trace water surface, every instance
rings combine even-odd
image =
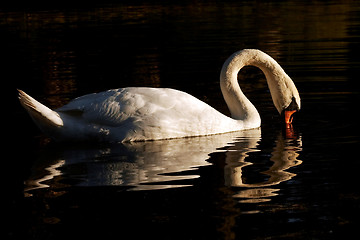
[[[146,235],[159,239],[310,239],[343,239],[345,234],[356,234],[359,225],[360,201],[357,150],[359,143],[357,120],[354,115],[359,99],[358,76],[360,31],[360,5],[355,2],[273,2],[263,3],[247,1],[239,3],[190,1],[175,3],[137,1],[120,4],[97,4],[86,6],[51,5],[41,6],[4,6],[0,11],[0,23],[2,59],[2,75],[8,86],[5,94],[10,113],[5,130],[7,142],[3,149],[13,149],[4,162],[5,181],[3,195],[8,199],[7,238],[48,239],[60,239],[68,236],[109,238],[130,236],[134,238]],[[229,113],[219,89],[219,72],[224,61],[231,53],[244,48],[258,48],[273,56],[283,67],[296,84],[302,100],[302,110],[295,117],[292,132],[286,132],[280,123],[280,117],[272,103],[264,75],[256,68],[244,68],[239,75],[240,86],[261,113],[262,129],[215,136],[129,144],[58,144],[43,136],[17,101],[15,88],[20,88],[51,107],[60,107],[71,99],[87,93],[128,86],[170,87],[187,92],[206,102],[225,114]]]

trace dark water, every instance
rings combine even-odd
[[[100,239],[145,237],[161,239],[344,239],[345,235],[356,236],[360,222],[359,161],[358,157],[359,133],[357,112],[359,99],[358,72],[360,65],[360,5],[354,1],[270,2],[266,3],[247,1],[241,3],[189,1],[172,3],[136,1],[122,4],[58,5],[23,6],[9,5],[0,8],[1,70],[5,93],[5,125],[3,129],[7,142],[3,147],[2,175],[4,176],[2,196],[6,200],[4,220],[6,221],[5,236],[10,239],[49,239],[102,237]],[[273,56],[283,67],[296,84],[302,98],[302,110],[295,116],[293,132],[283,131],[261,71],[255,68],[244,68],[238,76],[241,87],[260,112],[262,119],[262,129],[258,130],[201,138],[129,144],[59,144],[51,141],[41,134],[16,99],[16,88],[20,88],[53,108],[61,106],[73,98],[87,93],[128,86],[172,87],[187,92],[210,104],[223,113],[229,114],[219,88],[219,72],[224,61],[231,53],[244,48],[258,48]]]

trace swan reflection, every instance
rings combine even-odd
[[[34,166],[34,171],[35,175],[26,182],[27,190],[45,187],[49,187],[47,181],[53,179],[50,187],[55,188],[61,185],[65,182],[71,182],[71,186],[120,186],[131,187],[131,190],[136,190],[159,189],[188,186],[190,186],[183,183],[179,185],[176,181],[197,178],[200,176],[194,170],[201,166],[212,165],[207,161],[210,153],[221,151],[226,151],[225,147],[230,143],[236,141],[236,138],[241,137],[245,139],[260,138],[261,132],[259,128],[253,130],[208,136],[177,139],[158,141],[136,142],[109,145],[104,147],[100,147],[92,148],[88,147],[64,148],[50,149],[51,154],[43,154],[44,159]],[[55,169],[61,172],[54,173]],[[55,149],[58,153],[53,153]],[[41,163],[46,162],[48,165]]]
[[[126,187],[130,190],[148,190],[191,186],[191,181],[187,181],[199,177],[197,169],[201,166],[212,165],[207,161],[210,153],[223,152],[226,164],[224,168],[225,184],[232,187],[239,187],[242,189],[233,197],[247,200],[252,199],[262,199],[276,194],[277,189],[267,188],[292,178],[296,175],[285,170],[302,163],[297,159],[301,144],[301,139],[286,139],[280,135],[276,141],[276,145],[270,158],[273,164],[268,170],[263,173],[269,176],[268,181],[257,183],[248,183],[243,180],[242,174],[246,167],[252,163],[246,160],[249,154],[259,152],[259,146],[261,139],[261,129],[255,129],[247,131],[218,135],[161,141],[139,142],[108,145],[100,147],[58,147],[48,149],[48,153],[42,153],[41,158],[33,167],[33,175],[25,182],[27,191],[39,188],[49,187],[54,189],[66,186],[121,186]]]
[[[254,164],[245,160],[249,153],[255,151],[257,143],[249,142],[249,146],[240,145],[235,143],[226,154],[225,179],[226,185],[230,186],[248,188],[238,192],[238,193],[233,196],[236,198],[241,198],[240,202],[263,202],[271,200],[268,197],[276,196],[280,189],[276,188],[267,188],[270,186],[278,185],[279,183],[287,181],[297,175],[287,171],[290,168],[301,164],[303,162],[298,159],[299,154],[298,152],[302,150],[302,144],[301,137],[292,134],[290,138],[287,132],[285,136],[281,132],[276,140],[276,144],[272,151],[270,159],[273,163],[271,167],[267,170],[260,173],[267,175],[268,179],[262,182],[248,183],[244,181],[242,176],[244,171],[246,170],[246,166]]]

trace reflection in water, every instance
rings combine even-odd
[[[245,139],[260,139],[261,129],[254,129],[254,130],[210,136],[178,139],[159,141],[137,142],[110,145],[102,148],[92,148],[58,149],[57,157],[54,160],[54,154],[45,157],[42,162],[51,162],[50,166],[45,167],[41,164],[34,168],[35,174],[35,178],[26,182],[29,190],[45,186],[42,182],[55,177],[54,171],[47,170],[48,176],[40,176],[35,172],[43,172],[43,169],[54,169],[58,166],[62,166],[58,170],[62,172],[62,177],[57,173],[58,179],[52,187],[58,187],[55,185],[65,178],[74,182],[76,186],[130,186],[137,190],[150,189],[159,189],[185,186],[182,184],[178,185],[175,181],[200,177],[191,171],[201,166],[210,165],[206,160],[209,158],[209,154],[216,151],[225,151],[217,149],[226,146],[229,142],[233,142],[236,137],[241,137]],[[59,164],[64,161],[66,164]],[[49,150],[53,153],[54,149]]]
[[[28,185],[28,190],[50,187],[50,186],[45,184],[44,182],[52,179],[62,174],[60,170],[57,169],[59,168],[65,164],[65,160],[60,160],[55,163],[50,165],[50,166],[43,168],[45,169],[38,168],[39,172],[35,172],[36,175],[31,176],[33,178],[26,181],[25,184]]]
[[[285,137],[280,133],[276,141],[276,145],[271,154],[270,161],[274,162],[270,168],[262,173],[270,177],[266,180],[261,182],[251,183],[247,183],[244,181],[242,176],[246,166],[252,165],[251,161],[246,163],[245,159],[248,155],[248,153],[256,151],[257,142],[248,141],[247,146],[235,143],[234,147],[229,148],[226,159],[225,174],[226,178],[225,181],[226,185],[237,187],[244,187],[249,189],[242,190],[233,197],[242,199],[241,202],[260,202],[269,201],[268,197],[276,196],[279,189],[273,188],[266,188],[270,186],[277,185],[282,182],[287,181],[297,175],[287,171],[290,168],[301,164],[303,162],[298,159],[299,153],[298,152],[302,150],[302,144],[301,137],[297,138],[292,135],[293,137],[289,139]]]
[[[261,172],[269,176],[268,180],[257,183],[248,183],[243,180],[243,171],[253,163],[245,161],[249,154],[259,152],[259,143],[261,139],[261,129],[256,129],[247,131],[210,136],[158,141],[128,143],[124,144],[116,144],[98,148],[58,148],[56,155],[53,148],[50,155],[44,153],[44,159],[34,166],[33,176],[26,181],[27,191],[45,187],[60,188],[67,184],[74,186],[121,186],[128,187],[132,190],[149,190],[192,186],[186,180],[200,177],[196,169],[201,166],[209,165],[209,154],[215,152],[224,152],[226,164],[224,168],[225,185],[243,188],[233,197],[246,199],[241,202],[253,202],[268,201],[267,197],[274,196],[279,189],[266,188],[288,180],[296,175],[285,170],[302,163],[297,158],[301,149],[301,139],[285,139],[282,134],[279,135],[270,160],[274,163],[267,171]]]

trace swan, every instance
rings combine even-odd
[[[254,106],[246,97],[241,90],[237,80],[238,73],[243,66],[252,65],[261,69],[265,75],[274,105],[280,114],[284,115],[287,125],[291,124],[292,114],[300,109],[300,97],[295,85],[291,79],[274,59],[262,51],[255,49],[244,49],[233,54],[225,61],[220,74],[220,85],[223,96],[231,113],[231,117],[226,116],[200,100],[184,92],[167,88],[130,87],[110,90],[86,95],[76,98],[58,109],[52,110],[37,101],[23,91],[19,90],[19,99],[21,104],[41,130],[46,134],[56,140],[63,141],[76,140],[74,141],[93,140],[116,142],[124,142],[154,140],[177,138],[208,135],[258,128],[262,123],[258,112]]]

